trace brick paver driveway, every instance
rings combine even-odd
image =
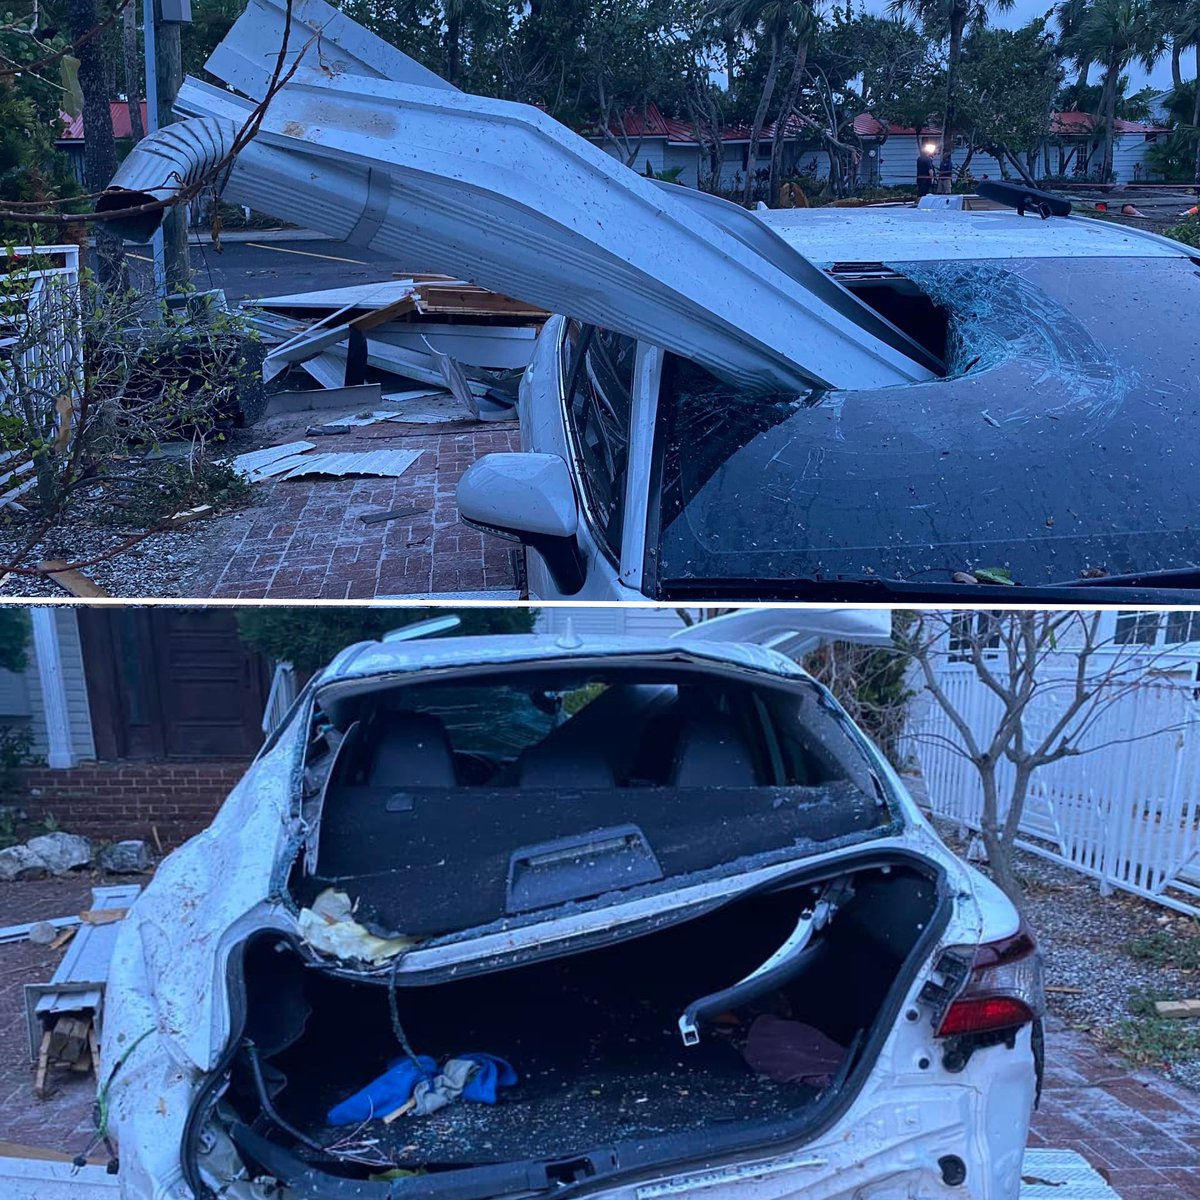
[[[369,599],[390,596],[417,597],[434,593],[510,590],[518,587],[512,543],[485,536],[459,522],[455,499],[457,482],[466,468],[485,453],[520,449],[515,421],[482,426],[474,423],[460,427],[381,424],[336,437],[310,437],[320,451],[419,450],[420,456],[400,477],[272,481],[254,485],[255,505],[212,521],[200,533],[204,540],[203,565],[187,582],[186,595],[203,598]],[[396,510],[417,510],[411,516],[365,525],[361,516]],[[283,441],[304,437],[302,429]]]

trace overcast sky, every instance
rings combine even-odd
[[[1015,0],[1012,10],[1007,13],[993,14],[993,24],[1008,28],[1016,28],[1045,13],[1054,6],[1047,0]],[[1157,88],[1164,89],[1171,87],[1170,57],[1164,56],[1149,75],[1138,63],[1129,68],[1130,91],[1137,91],[1148,83]],[[868,11],[881,14],[886,13],[887,0],[863,0]],[[1100,69],[1093,65],[1090,77],[1092,83],[1099,83]]]

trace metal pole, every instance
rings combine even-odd
[[[143,29],[144,33],[147,112],[146,130],[148,135],[159,129],[156,46],[155,0],[143,0]],[[166,282],[163,234],[161,224],[152,237],[154,289],[156,297],[161,301],[166,297]]]

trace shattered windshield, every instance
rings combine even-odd
[[[1200,563],[1200,481],[1191,442],[1200,404],[1200,351],[1192,326],[1200,299],[1200,269],[1192,259],[1050,259],[878,264],[878,272],[919,288],[944,316],[948,372],[946,379],[886,389],[782,395],[739,394],[690,362],[668,355],[659,435],[662,472],[658,572],[660,593],[670,594],[672,581],[733,580],[764,584],[834,576],[948,583],[957,572],[995,571],[1026,585],[1064,584],[1083,577],[1179,568]]]

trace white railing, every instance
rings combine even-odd
[[[1036,854],[1067,865],[1099,881],[1103,895],[1118,887],[1182,912],[1200,916],[1200,709],[1194,680],[1153,672],[1105,711],[1079,745],[1088,751],[1043,767],[1034,774],[1021,821],[1019,845]],[[928,695],[914,700],[904,750],[920,763],[933,813],[957,822],[965,830],[979,830],[983,790],[976,769],[953,748],[962,743],[948,717]],[[996,726],[1000,700],[980,684],[972,668],[948,666],[941,671],[941,686],[974,733],[985,739]],[[1059,707],[1051,690],[1026,720],[1031,739],[1050,727]],[[1005,760],[997,769],[1002,806],[1011,782],[1014,767]]]
[[[0,409],[11,409],[17,400],[16,387],[28,388],[36,408],[45,410],[34,414],[39,426],[51,425],[62,436],[69,437],[74,414],[71,380],[80,373],[81,318],[79,308],[79,248],[71,244],[42,247],[0,248],[0,277],[3,281],[0,309]],[[0,451],[0,508],[5,506],[36,485],[33,457],[27,448]]]
[[[299,688],[295,670],[290,662],[281,662],[276,664],[260,727],[267,738],[272,734],[284,718],[299,694]]]

